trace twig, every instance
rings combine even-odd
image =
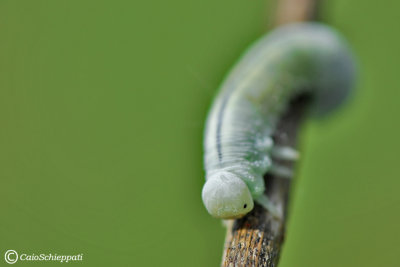
[[[276,17],[275,22],[278,25],[294,22],[304,21],[311,20],[319,20],[318,12],[323,0],[278,0],[277,5]]]
[[[284,240],[285,229],[288,198],[291,180],[269,175],[265,175],[265,181],[267,190],[266,193],[271,200],[284,215],[283,220],[274,219],[271,214],[260,206],[256,204],[254,210],[241,219],[228,222],[223,257],[222,266],[269,266],[267,267],[277,266],[282,244]],[[288,111],[281,119],[278,125],[274,138],[275,144],[287,146],[296,147],[297,133],[303,117],[305,107],[308,101],[305,97],[296,99],[292,102]],[[317,11],[320,1],[316,0],[278,0],[278,4],[276,22],[280,24],[297,21],[311,20],[316,18]],[[278,163],[293,169],[293,163],[283,162]]]

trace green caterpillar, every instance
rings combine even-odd
[[[275,130],[277,122],[286,110],[289,102],[297,96],[304,94],[312,95],[313,100],[311,109],[315,114],[322,115],[328,113],[344,101],[352,88],[355,74],[355,65],[351,54],[345,41],[333,28],[317,23],[298,23],[278,28],[255,43],[244,55],[233,69],[223,84],[214,102],[207,118],[204,142],[206,181],[202,191],[202,199],[209,213],[214,217],[227,219],[241,217],[253,209],[255,200],[276,214],[276,211],[264,194],[265,187],[263,177],[268,171],[283,176],[290,176],[285,169],[272,163],[271,154],[282,159],[294,159],[298,156],[292,148],[274,146],[271,136]]]

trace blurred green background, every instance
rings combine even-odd
[[[40,1],[20,1],[2,0],[0,4],[0,243],[1,256],[8,249],[29,253],[84,254],[83,266],[216,266],[220,263],[225,232],[220,221],[209,217],[201,201],[200,194],[204,180],[202,166],[202,131],[206,113],[215,92],[224,75],[242,51],[268,28],[273,5],[264,1],[213,0],[193,1],[181,0],[159,1]],[[397,87],[400,38],[398,32],[398,13],[400,2],[326,0],[322,17],[347,37],[359,59],[360,77],[355,97],[349,105],[323,121],[308,120],[302,131],[300,145],[303,156],[297,169],[296,186],[292,193],[291,212],[280,267],[315,266],[399,266],[400,238],[399,188],[398,161],[400,127],[397,121],[400,93]]]

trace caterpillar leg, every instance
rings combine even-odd
[[[283,216],[281,212],[270,200],[265,194],[263,194],[255,200],[256,202],[262,206],[271,213],[272,216],[279,220],[283,219]]]
[[[281,160],[293,161],[298,160],[300,156],[298,151],[291,147],[287,146],[274,146],[272,149],[271,153],[274,158]]]
[[[223,219],[222,222],[223,227],[227,228],[227,229],[233,224],[233,220],[231,219],[225,220],[227,219]]]
[[[274,163],[269,171],[269,173],[270,173],[277,176],[284,178],[291,179],[293,176],[294,175],[292,170],[288,167]]]

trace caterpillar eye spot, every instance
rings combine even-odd
[[[243,208],[246,208],[247,206],[247,204],[244,204]]]

